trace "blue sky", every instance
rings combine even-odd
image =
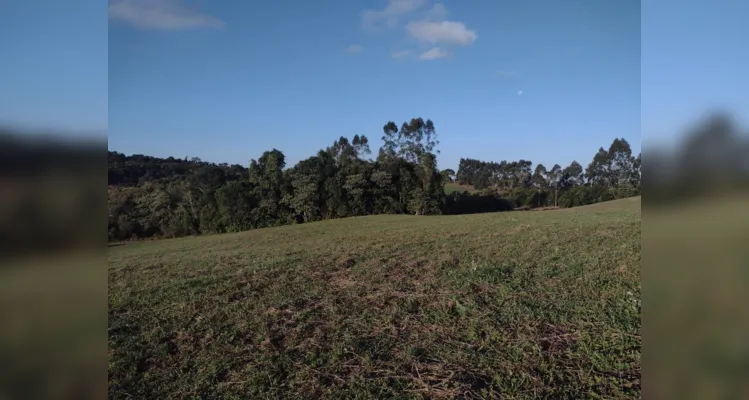
[[[100,0],[55,1],[49,0],[24,0],[20,1],[0,1],[0,124],[36,129],[57,128],[71,134],[105,134],[107,127],[108,100],[107,39],[107,5]]]
[[[749,3],[738,1],[706,1],[644,0],[641,13],[639,1],[568,0],[563,2],[478,0],[472,1],[380,0],[328,2],[326,7],[311,1],[262,2],[226,0],[136,0],[56,2],[45,0],[0,3],[0,112],[0,122],[28,126],[52,126],[75,132],[107,130],[110,150],[165,156],[197,156],[210,161],[247,164],[271,147],[284,150],[291,165],[341,136],[368,135],[376,152],[382,127],[389,119],[398,123],[415,116],[434,119],[441,142],[440,168],[456,167],[460,157],[494,160],[526,158],[549,165],[577,160],[586,166],[599,146],[607,146],[614,137],[627,137],[636,152],[640,150],[640,132],[649,139],[666,140],[708,106],[723,105],[746,115],[749,76],[742,72],[748,61],[740,38],[749,36],[741,17],[749,12]]]
[[[685,130],[705,117],[708,110],[724,110],[730,112],[745,130],[749,128],[749,75],[746,71],[749,61],[746,40],[749,36],[749,25],[745,19],[749,14],[749,2],[740,0],[693,0],[689,1],[669,0],[642,0],[642,48],[641,113],[643,142],[647,152],[648,146],[658,144],[673,145]]]
[[[374,0],[337,2],[335,7],[322,7],[316,2],[198,2],[188,4],[170,1],[167,11],[147,7],[140,1],[110,3],[109,58],[109,148],[128,153],[201,157],[206,160],[245,164],[273,146],[285,152],[290,164],[311,155],[340,136],[367,135],[373,142],[373,153],[379,146],[382,126],[391,119],[398,124],[414,116],[434,119],[440,141],[439,167],[456,167],[461,157],[495,160],[524,158],[553,165],[577,159],[587,164],[599,146],[608,146],[614,137],[627,137],[639,151],[640,11],[637,2],[578,1],[545,3],[481,1]]]

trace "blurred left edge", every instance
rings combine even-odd
[[[0,398],[61,398],[92,399],[105,398],[107,394],[104,367],[107,354],[106,330],[107,326],[107,277],[103,222],[106,211],[105,173],[106,135],[102,133],[42,132],[10,127],[0,127],[0,318],[2,325],[0,336]]]

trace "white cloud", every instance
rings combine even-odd
[[[419,60],[433,60],[445,57],[449,55],[449,53],[443,49],[439,47],[434,47],[419,55]]]
[[[387,6],[381,10],[366,10],[361,13],[362,21],[362,25],[366,28],[373,28],[384,22],[386,26],[391,28],[396,26],[400,17],[416,10],[426,4],[426,0],[388,0]]]
[[[444,6],[440,3],[435,3],[431,9],[427,12],[426,17],[427,20],[437,21],[441,21],[445,19],[447,15],[447,11]]]
[[[349,54],[357,54],[361,52],[362,52],[363,48],[364,47],[358,44],[353,44],[349,46],[348,46],[346,50]]]
[[[224,22],[217,18],[186,7],[181,0],[114,0],[109,2],[108,12],[110,19],[123,21],[131,24],[140,29],[169,30],[183,30],[201,28],[221,28],[225,26]]]
[[[416,21],[408,24],[406,28],[409,34],[418,41],[431,44],[443,43],[450,44],[466,45],[471,43],[476,40],[477,35],[474,31],[468,30],[462,22],[448,21],[437,22],[421,21]]]
[[[396,51],[392,53],[391,54],[392,57],[396,59],[404,58],[410,54],[410,51],[406,50],[401,50],[403,51]]]
[[[364,28],[378,28],[383,27],[405,29],[406,37],[415,45],[413,49],[406,49],[392,52],[391,56],[396,59],[402,58],[415,53],[420,60],[432,60],[445,57],[451,54],[450,46],[463,46],[471,44],[477,39],[476,31],[467,29],[463,22],[446,20],[448,13],[444,5],[440,2],[434,3],[429,7],[423,7],[432,1],[430,0],[388,0],[387,6],[383,9],[374,10],[370,9],[362,12],[362,23]],[[400,20],[411,20],[407,24],[401,25]]]
[[[524,95],[523,94],[523,90],[520,90],[516,93],[520,96]]]

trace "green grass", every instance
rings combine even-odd
[[[458,183],[454,182],[447,182],[449,183],[445,183],[444,188],[445,193],[449,194],[453,192],[461,192],[466,191],[470,193],[476,192],[477,191],[473,186],[469,185],[462,185]]]
[[[377,216],[352,218],[230,234],[126,244],[109,248],[109,398],[506,398],[640,398],[640,198],[635,198],[565,210],[537,212],[513,212],[456,216]]]

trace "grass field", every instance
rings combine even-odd
[[[640,198],[634,198],[564,210],[444,216],[377,216],[352,218],[230,234],[126,244],[109,248],[109,398],[454,398],[640,398],[640,369]]]
[[[476,192],[477,191],[473,186],[469,185],[462,185],[458,183],[454,182],[447,182],[449,183],[445,183],[444,188],[445,193],[460,192],[466,191],[470,193]]]

